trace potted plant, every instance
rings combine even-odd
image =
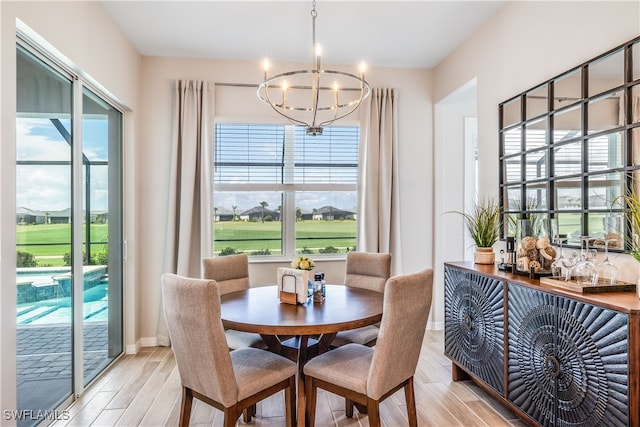
[[[476,204],[471,213],[463,212],[456,212],[463,216],[465,225],[476,246],[474,257],[475,264],[493,264],[495,261],[495,255],[492,247],[498,239],[501,225],[501,209],[498,202],[492,198],[486,198]]]
[[[624,240],[631,256],[637,261],[640,262],[640,199],[635,189],[631,189],[629,192],[619,196],[614,200],[613,204],[617,204],[624,209],[623,215],[630,229],[625,235]],[[640,298],[640,278],[637,281],[636,289],[638,297]]]

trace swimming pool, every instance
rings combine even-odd
[[[18,269],[16,282],[18,287],[17,321],[18,325],[47,325],[71,322],[72,315],[71,306],[71,283],[69,269],[35,268],[31,269]],[[108,280],[105,266],[86,266],[84,273],[83,317],[85,321],[108,321]]]

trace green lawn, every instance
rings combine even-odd
[[[70,252],[71,243],[71,224],[38,224],[36,225],[17,225],[16,232],[17,251],[32,253],[36,258],[38,266],[60,266],[64,265],[63,255]],[[91,242],[106,242],[108,234],[108,224],[90,224]],[[96,251],[105,249],[105,244],[92,244],[92,250]]]
[[[238,251],[249,253],[253,251],[269,249],[272,254],[281,254],[281,225],[280,221],[265,222],[223,221],[215,223],[215,244],[214,251],[218,253],[225,248],[230,247]],[[356,222],[352,220],[320,221],[304,220],[296,222],[296,247],[300,250],[305,247],[316,253],[321,249],[331,246],[338,248],[340,252],[345,253],[347,249],[355,247]]]
[[[249,253],[267,249],[274,255],[281,253],[281,225],[280,221],[262,222],[228,221],[215,223],[215,252],[219,253],[224,248],[231,247],[237,251]],[[64,265],[63,255],[70,252],[71,232],[71,224],[40,224],[38,225],[17,225],[17,250],[33,254],[39,266],[59,266]],[[317,254],[319,250],[331,246],[338,248],[339,252],[344,253],[350,248],[355,247],[356,222],[352,220],[320,221],[305,220],[296,222],[297,249],[307,248]],[[90,229],[92,242],[107,242],[108,224],[91,224]],[[92,251],[105,250],[104,244],[93,244]]]

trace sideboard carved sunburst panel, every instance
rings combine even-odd
[[[504,395],[503,367],[504,349],[504,306],[503,301],[504,283],[498,280],[452,268],[445,268],[445,353],[493,388],[500,394]]]
[[[628,315],[511,283],[508,287],[508,333],[509,341],[508,364],[508,399],[544,426],[628,426]]]

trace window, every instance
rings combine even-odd
[[[290,125],[219,123],[215,127],[214,150],[214,254],[223,255],[241,252],[253,255],[292,257],[296,254],[320,254],[343,253],[356,249],[356,215],[359,139],[359,127],[327,127],[321,136],[307,136],[304,127]]]
[[[640,115],[636,107],[640,98],[640,74],[637,70],[640,63],[640,38],[636,38],[499,105],[500,121],[500,196],[505,215],[504,235],[514,235],[515,219],[530,215],[540,218],[554,218],[558,228],[557,233],[566,234],[570,245],[580,245],[580,236],[589,236],[599,239],[617,239],[617,248],[621,249],[627,233],[622,208],[615,201],[617,197],[639,185],[635,177],[640,170],[638,151],[640,144]]]

